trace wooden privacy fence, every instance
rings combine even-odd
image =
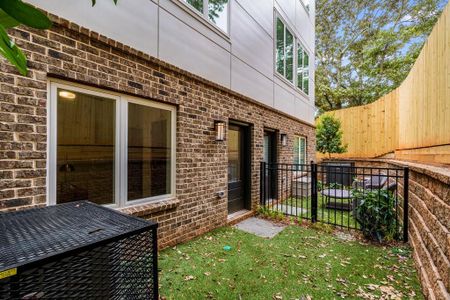
[[[349,145],[347,153],[332,156],[344,158],[357,157],[371,158],[391,154],[396,158],[429,162],[450,163],[450,5],[447,5],[429,37],[409,74],[400,87],[371,104],[327,112],[341,120],[343,132],[343,141]],[[319,158],[324,157],[321,153],[317,153]]]

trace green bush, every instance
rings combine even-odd
[[[342,143],[343,132],[341,128],[341,121],[333,115],[327,114],[323,114],[319,119],[317,123],[316,132],[316,145],[317,151],[324,154],[328,153],[328,157],[331,158],[331,154],[336,153],[345,153],[347,150],[347,146]]]
[[[319,180],[317,182],[317,187],[318,191],[321,191],[327,189],[345,189],[345,187],[341,184],[333,182],[328,184],[325,183]]]
[[[281,221],[285,219],[286,217],[282,212],[274,210],[268,207],[260,206],[257,211],[261,215],[269,218],[272,219]]]
[[[393,194],[387,190],[381,189],[383,190],[363,191],[356,188],[353,192],[357,205],[355,209],[355,215],[361,226],[362,231],[365,237],[379,242],[392,240],[398,237],[400,224],[397,222],[396,205],[396,200]]]

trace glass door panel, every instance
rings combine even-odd
[[[244,151],[247,144],[246,139],[247,135],[245,129],[241,127],[230,125],[228,132],[228,212],[231,213],[238,211],[245,208],[245,200],[247,189],[247,180],[248,180],[244,166],[248,162]]]
[[[241,153],[240,148],[241,132],[237,130],[229,129],[228,146],[229,151],[228,158],[228,182],[237,182],[241,180]]]

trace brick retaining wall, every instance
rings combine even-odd
[[[369,160],[355,159],[355,166],[390,167],[403,167],[408,166],[410,170],[409,195],[409,240],[412,247],[415,264],[419,274],[423,292],[427,299],[450,299],[450,181],[450,168],[440,167],[409,162],[390,160]],[[400,195],[403,194],[403,186],[399,183]]]

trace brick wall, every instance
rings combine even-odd
[[[410,170],[409,193],[409,242],[413,249],[413,257],[419,274],[423,292],[427,299],[450,299],[450,181],[450,168],[390,160],[365,160],[355,159],[356,166],[377,167],[401,167],[408,166]],[[399,195],[403,195],[403,185],[399,181]]]
[[[132,95],[177,106],[176,198],[125,209],[122,211],[158,221],[159,227],[160,247],[172,245],[189,239],[226,223],[227,217],[227,198],[217,198],[215,192],[227,189],[227,143],[215,142],[214,120],[237,120],[251,124],[251,170],[251,196],[252,210],[257,207],[259,200],[259,163],[263,155],[263,128],[271,128],[288,135],[288,146],[279,146],[279,161],[293,162],[293,135],[305,135],[308,139],[308,160],[315,158],[315,134],[312,126],[262,105],[250,99],[182,70],[55,16],[50,16],[55,23],[51,30],[43,31],[21,28],[10,31],[16,42],[24,51],[29,60],[30,71],[27,77],[22,76],[10,65],[2,60],[0,70],[0,211],[16,210],[46,204],[47,98],[48,79],[57,78]]]
[[[430,166],[415,164],[408,164],[410,168],[410,175],[409,198],[410,207],[409,214],[410,225],[409,230],[410,243],[414,251],[414,258],[420,277],[424,294],[429,299],[450,299],[450,184],[450,171],[443,173],[436,168]]]

